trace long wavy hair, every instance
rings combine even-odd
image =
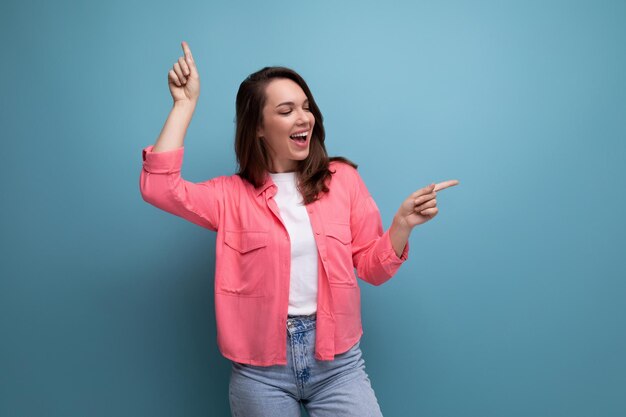
[[[323,124],[323,117],[308,86],[302,77],[292,69],[280,66],[264,67],[264,68],[249,75],[240,85],[236,98],[236,116],[235,151],[239,168],[237,175],[253,184],[257,188],[263,184],[271,165],[271,156],[264,141],[257,138],[256,133],[257,127],[263,123],[263,111],[266,101],[266,87],[273,79],[284,78],[292,80],[300,86],[308,98],[309,104],[309,109],[315,117],[315,122],[310,143],[309,154],[304,160],[298,161],[296,171],[297,187],[303,197],[304,205],[309,204],[320,198],[321,194],[329,191],[326,182],[336,172],[329,169],[329,162],[337,160],[348,164],[357,169],[357,164],[342,156],[328,157],[325,145],[325,132]]]

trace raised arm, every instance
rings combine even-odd
[[[180,57],[168,74],[168,84],[173,100],[173,107],[156,142],[152,151],[155,152],[162,152],[178,148],[183,146],[185,135],[193,115],[200,93],[200,81],[198,72],[189,47],[183,40],[182,45],[184,53],[184,57]]]
[[[143,199],[154,206],[212,230],[217,230],[223,198],[224,178],[220,177],[199,183],[194,183],[184,180],[180,174],[184,151],[184,139],[199,97],[200,83],[197,69],[189,48],[186,42],[182,42],[185,57],[180,57],[168,74],[168,84],[173,100],[173,107],[155,144],[144,148],[142,154],[143,163],[140,179],[140,191]]]

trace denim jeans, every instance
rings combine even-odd
[[[229,397],[232,417],[300,417],[300,403],[302,403],[310,417],[383,417],[365,368],[359,341],[348,351],[338,355],[331,361],[319,361],[314,356],[315,328],[315,314],[308,316],[289,316],[287,322],[287,365],[259,366],[244,364],[232,361],[232,368],[229,386]]]

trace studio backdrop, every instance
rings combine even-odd
[[[201,96],[185,140],[182,177],[195,182],[236,172],[234,149],[235,94],[243,78],[266,65],[284,65],[304,76],[324,116],[327,151],[354,160],[388,227],[401,202],[412,192],[433,182],[458,179],[461,184],[437,193],[438,216],[411,232],[409,258],[391,280],[378,288],[360,280],[364,334],[361,343],[367,371],[385,416],[472,417],[616,417],[626,415],[626,269],[624,265],[626,164],[626,4],[622,1],[498,1],[284,2],[24,1],[8,0],[0,5],[0,31],[4,40],[0,78],[2,94],[0,277],[0,417],[227,416],[230,363],[217,350],[214,305],[215,233],[148,205],[139,194],[142,148],[155,143],[172,105],[166,74],[182,53],[181,41],[189,43],[201,76]]]

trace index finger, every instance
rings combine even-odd
[[[188,45],[185,41],[181,41],[183,42],[181,44],[186,58],[193,60],[192,56],[191,51]]]
[[[439,191],[446,188],[459,184],[459,181],[457,180],[447,180],[449,181],[444,181],[436,184],[434,190],[432,191]]]

